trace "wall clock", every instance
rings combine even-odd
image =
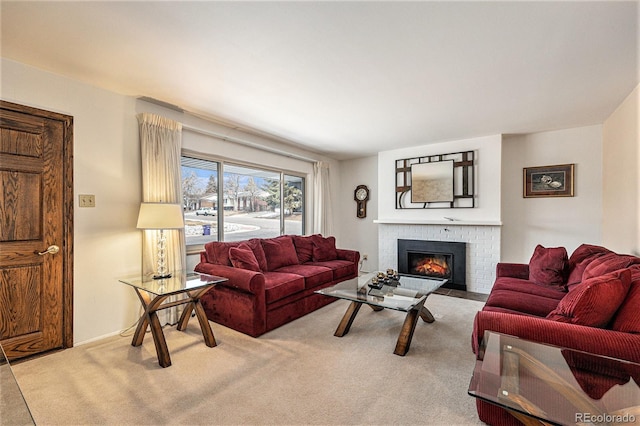
[[[369,199],[369,190],[366,185],[358,185],[354,192],[354,199],[357,204],[357,211],[356,216],[359,218],[366,218],[366,204]]]

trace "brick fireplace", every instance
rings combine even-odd
[[[378,239],[379,261],[378,268],[383,271],[389,268],[398,269],[398,239],[465,243],[466,250],[465,271],[465,283],[467,291],[488,294],[495,280],[495,268],[500,259],[501,226],[492,224],[463,224],[459,223],[433,224],[395,223],[388,221],[376,221],[379,225]]]

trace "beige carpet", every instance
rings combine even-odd
[[[131,337],[113,337],[14,365],[14,372],[38,425],[130,424],[345,425],[365,424],[378,425],[462,425],[483,424],[477,418],[474,399],[466,393],[475,361],[469,345],[473,316],[483,305],[479,302],[434,294],[429,297],[426,304],[437,319],[435,323],[418,322],[410,351],[404,358],[392,354],[405,313],[388,310],[375,312],[365,306],[360,311],[348,335],[342,338],[333,337],[333,333],[348,305],[346,301],[339,301],[255,339],[212,322],[218,346],[210,349],[204,345],[197,322],[193,317],[186,332],[178,332],[174,327],[165,330],[173,365],[165,369],[159,367],[151,335],[147,333],[142,347],[135,348],[130,345]]]

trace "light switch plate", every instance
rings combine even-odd
[[[81,194],[79,196],[79,207],[95,207],[95,195]]]

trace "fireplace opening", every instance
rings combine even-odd
[[[462,242],[432,241],[424,240],[412,240],[398,239],[398,274],[420,278],[437,279],[448,279],[443,287],[466,291],[466,244]]]
[[[417,253],[413,252],[409,252],[408,255],[410,267],[409,273],[413,275],[422,275],[429,278],[450,279],[451,275],[450,260],[452,256],[447,254]]]

